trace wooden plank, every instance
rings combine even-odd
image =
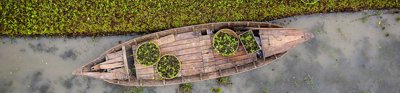
[[[158,39],[154,40],[153,41],[158,45],[162,45],[174,42],[175,40],[175,36],[173,35],[167,35],[169,36],[162,37]]]
[[[94,70],[107,69],[111,69],[121,67],[123,66],[123,63],[121,62],[116,62],[118,63],[106,64],[99,64],[95,65],[90,69]]]
[[[113,53],[107,54],[106,55],[106,60],[114,59],[115,58],[123,56],[122,55],[122,51],[118,51]]]
[[[200,41],[200,38],[192,38],[190,39],[186,39],[180,40],[178,39],[177,38],[175,42],[167,43],[169,44],[160,45],[160,48],[169,47],[179,45],[191,43]]]
[[[161,51],[161,53],[166,53],[171,51],[175,51],[189,48],[193,48],[201,46],[210,45],[211,45],[211,40],[203,40],[199,42],[194,42],[186,44],[173,46],[169,47],[165,47],[160,49]]]
[[[202,68],[203,67],[203,63],[201,61],[197,62],[184,64],[180,64],[182,65],[182,68],[180,68],[184,70],[187,69],[191,69]]]
[[[202,57],[201,53],[193,53],[195,54],[185,55],[177,56],[177,58],[181,61],[194,60],[198,59],[202,59]]]
[[[109,72],[113,73],[126,73],[125,69],[123,68],[116,68],[118,69],[114,69]]]
[[[201,73],[203,68],[198,68],[200,69],[189,69],[181,70],[182,74],[182,76],[189,76],[199,74]]]
[[[201,47],[197,47],[185,49],[174,51],[163,53],[161,54],[172,54],[176,56],[184,55],[189,54],[189,55],[193,53],[196,53],[201,52],[206,49],[210,49],[213,47],[209,46],[199,46]]]
[[[97,72],[85,72],[81,74],[84,75],[96,78],[103,79],[108,79],[112,80],[114,79],[121,80],[125,80],[129,78],[129,76],[124,75],[126,74],[120,73],[113,73]]]
[[[218,72],[211,72],[204,74],[203,78],[208,79],[212,79],[220,77],[219,76]]]
[[[202,62],[202,59],[196,59],[192,60],[189,60],[181,61],[182,64],[193,63],[198,62]]]
[[[110,64],[120,62],[124,61],[123,60],[122,56],[115,58],[108,60],[106,60],[105,62],[99,63],[102,64]]]
[[[124,67],[127,73],[126,73],[129,77],[130,75],[130,71],[128,65],[127,59],[126,50],[125,46],[122,46],[122,52],[123,56],[122,54],[124,65]]]
[[[141,69],[136,69],[136,74],[140,74],[138,75],[143,74],[148,74],[155,73],[155,72],[154,68],[145,68]]]
[[[199,36],[198,33],[191,32],[187,32],[185,33],[177,34],[175,38],[176,40],[180,40],[194,38]]]

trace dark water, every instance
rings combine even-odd
[[[232,76],[231,77],[233,84],[228,86],[219,86],[214,80],[210,80],[202,82],[194,83],[193,90],[194,93],[206,93],[211,92],[211,87],[221,87],[224,93],[259,93],[265,91],[269,91],[269,93],[377,93],[400,93],[400,22],[395,21],[400,14],[387,11],[366,11],[354,13],[344,13],[320,14],[294,17],[270,21],[288,27],[303,29],[314,34],[315,38],[291,50],[284,57],[265,67],[248,72]],[[71,75],[72,70],[77,68],[95,58],[101,53],[121,41],[125,41],[138,36],[136,35],[118,36],[91,38],[90,37],[73,39],[55,38],[24,39],[20,38],[14,39],[4,38],[0,40],[0,93],[65,93],[83,93],[122,92],[130,88],[106,83],[100,80]],[[144,88],[144,92],[155,93],[173,93],[177,91],[178,86],[167,86],[163,87],[156,87]]]

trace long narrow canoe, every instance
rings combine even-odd
[[[202,81],[236,74],[262,67],[281,57],[290,49],[314,37],[312,34],[304,32],[298,29],[288,28],[284,28],[281,26],[272,24],[265,22],[220,22],[218,23],[212,23],[189,26],[165,30],[135,38],[115,46],[101,54],[100,56],[87,64],[73,71],[73,75],[81,75],[101,79],[109,83],[127,86],[163,86]],[[181,63],[181,70],[176,78],[170,79],[162,79],[157,73],[154,66],[143,66],[134,60],[135,51],[140,43],[152,41],[159,45],[161,54],[171,54],[177,56]],[[230,57],[224,57],[219,55],[214,51],[211,43],[213,35],[219,30],[225,28],[233,29],[238,34],[251,29],[255,35],[257,40],[261,46],[261,50],[256,53],[248,54],[247,55],[241,43],[237,53]]]

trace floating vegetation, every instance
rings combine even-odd
[[[228,77],[221,77],[216,79],[217,83],[220,85],[228,85],[232,84],[230,77],[226,76]]]
[[[263,93],[269,93],[269,88],[267,87],[265,87],[263,91]]]
[[[313,5],[318,3],[320,1],[318,0],[301,0],[304,4]]]
[[[308,73],[304,78],[305,79],[303,79],[306,84],[311,86],[312,89],[314,89],[314,82],[312,78]]]
[[[393,0],[255,0],[245,1],[241,0],[231,1],[232,0],[222,1],[218,0],[186,1],[179,0],[172,2],[167,0],[158,2],[143,0],[121,0],[102,1],[94,0],[71,0],[63,1],[43,2],[35,0],[24,1],[12,0],[0,0],[0,14],[2,19],[0,21],[0,36],[47,36],[92,36],[94,35],[99,36],[117,34],[128,34],[133,32],[144,33],[157,31],[172,28],[204,23],[214,22],[247,20],[248,21],[263,21],[276,19],[291,16],[315,13],[347,11],[355,11],[369,9],[400,8],[400,3],[393,3]]]
[[[214,86],[211,90],[212,93],[222,93],[222,89],[220,87],[214,88]]]
[[[140,87],[132,87],[134,88],[130,88],[126,91],[123,93],[143,93],[144,89]]]
[[[181,84],[179,85],[179,89],[181,93],[191,93],[192,89],[192,84],[190,83],[184,83],[186,84]]]
[[[397,16],[396,21],[399,22],[400,22],[400,16]]]

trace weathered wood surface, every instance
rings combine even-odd
[[[284,52],[294,47],[294,46],[307,40],[304,36],[305,36],[306,33],[299,31],[295,29],[261,29],[260,31],[260,35],[262,43],[261,44],[264,54],[265,57]]]
[[[236,54],[230,57],[224,57],[220,55],[213,51],[212,46],[212,35],[200,35],[194,32],[186,32],[188,33],[179,34],[175,36],[174,42],[164,43],[160,47],[160,51],[162,55],[167,54],[171,54],[177,56],[181,63],[181,69],[180,76],[186,76],[199,75],[203,73],[215,72],[221,69],[224,69],[236,67],[238,65],[249,63],[256,60],[256,55],[254,54],[247,55],[243,47],[241,45]],[[153,79],[158,76],[154,66],[147,67],[143,67],[141,64],[135,63],[137,77],[143,79]],[[157,39],[153,41],[158,41]]]
[[[117,52],[106,54],[106,60],[114,59],[115,58],[123,56],[122,55],[122,51],[117,51]]]
[[[266,58],[263,60],[258,60],[255,62],[251,58],[245,59],[234,59],[224,60],[224,58],[218,58],[218,55],[212,51],[212,48],[207,50],[207,47],[198,49],[192,48],[188,48],[183,51],[175,50],[169,50],[169,52],[163,52],[166,53],[175,53],[181,55],[189,55],[198,53],[199,50],[204,50],[200,52],[202,57],[201,59],[186,60],[181,63],[186,63],[186,65],[193,64],[197,64],[193,67],[196,69],[190,69],[186,71],[188,76],[182,75],[183,71],[181,72],[181,76],[173,79],[167,80],[161,80],[153,79],[158,75],[153,71],[145,71],[139,76],[145,77],[150,79],[147,80],[142,78],[132,77],[132,80],[117,80],[115,73],[116,71],[118,73],[122,71],[121,68],[111,69],[112,74],[104,75],[90,69],[91,67],[100,63],[104,62],[104,59],[109,60],[107,55],[110,54],[115,53],[115,50],[121,50],[121,46],[132,46],[133,54],[135,54],[136,45],[140,44],[140,43],[152,41],[152,40],[165,37],[169,35],[174,35],[175,39],[181,41],[176,43],[176,41],[168,43],[160,42],[162,43],[161,48],[174,46],[188,44],[192,42],[200,42],[200,38],[195,38],[202,34],[198,32],[206,30],[207,34],[212,34],[213,31],[224,28],[240,29],[247,28],[263,28],[261,29],[255,29],[261,31],[259,32],[266,31],[273,29],[278,30],[288,30],[280,26],[264,22],[220,22],[216,23],[212,23],[189,26],[171,29],[166,30],[142,36],[128,41],[115,46],[111,48],[103,53],[98,57],[89,63],[77,69],[72,73],[75,75],[83,75],[102,79],[107,82],[126,86],[160,86],[178,84],[193,82],[227,76],[251,70],[269,64],[273,60],[282,56],[285,52],[266,52],[273,54],[270,56],[263,56]],[[261,42],[263,46],[262,50],[265,52],[271,44],[269,43],[269,36],[266,36],[268,39],[263,38]],[[225,69],[218,68],[217,62],[221,62],[223,66],[226,64],[233,67]],[[150,67],[135,66],[137,72],[141,69],[149,68]],[[307,40],[313,37],[311,33],[305,36]],[[203,68],[197,68],[199,62],[203,62]],[[107,76],[115,76],[109,79]],[[171,39],[166,39],[166,41],[171,41]],[[144,74],[148,72],[152,72],[154,73]],[[191,70],[196,70],[192,72],[190,72]],[[189,53],[185,52],[186,51],[190,51]],[[286,48],[281,50],[287,50]],[[268,51],[274,51],[273,49]],[[266,42],[268,46],[265,45]],[[231,61],[236,60],[238,61]]]

